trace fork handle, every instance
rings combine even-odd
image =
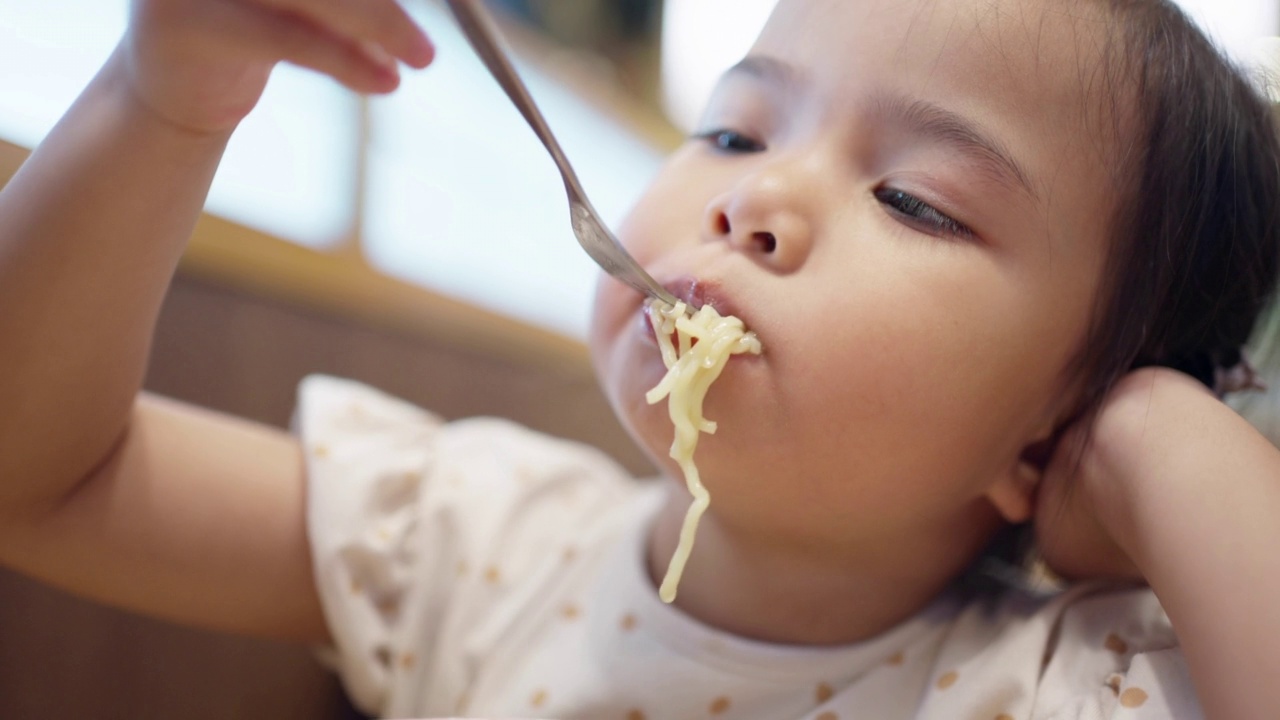
[[[519,111],[555,161],[569,190],[581,198],[585,198],[585,193],[568,159],[511,62],[508,55],[502,48],[500,36],[492,19],[482,7],[480,0],[445,0],[465,36],[485,66]]]

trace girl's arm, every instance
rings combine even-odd
[[[359,91],[388,91],[397,84],[393,61],[375,45],[421,67],[430,60],[430,47],[394,0],[137,0],[126,38],[73,107],[0,194],[0,562],[65,588],[151,614],[228,629],[318,639],[325,635],[309,574],[303,519],[301,462],[294,442],[280,432],[138,396],[158,308],[232,130],[256,102],[272,67],[283,59],[320,69]]]
[[[1189,377],[1165,369],[1146,369],[1123,380],[1104,407],[1077,479],[1083,500],[1089,504],[1101,527],[1134,563],[1156,593],[1173,623],[1207,717],[1227,719],[1273,717],[1280,706],[1280,525],[1280,452],[1246,421]]]
[[[135,101],[121,74],[122,55],[118,52],[0,196],[0,433],[0,562],[52,584],[133,610],[237,630],[324,637],[315,590],[310,591],[297,454],[288,438],[167,404],[135,400],[143,376],[153,325],[171,274],[199,211],[229,133],[202,136],[159,120]]]

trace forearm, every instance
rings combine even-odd
[[[118,51],[0,195],[0,409],[0,515],[55,502],[107,455],[121,433],[143,377],[156,315],[180,254],[198,216],[227,137],[192,134],[158,120],[133,98],[121,55]]]
[[[1163,433],[1154,427],[1133,441],[1150,445],[1142,450],[1158,460],[1115,489],[1113,496],[1098,503],[1100,516],[1152,586],[1173,623],[1207,717],[1218,719],[1270,718],[1280,706],[1280,530],[1280,452],[1229,408],[1207,398],[1191,399],[1175,430]],[[1165,421],[1151,413],[1146,421],[1154,425]]]

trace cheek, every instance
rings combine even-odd
[[[809,427],[809,434],[799,439],[806,455],[855,462],[871,477],[894,478],[901,492],[918,483],[951,483],[956,492],[964,493],[969,482],[993,470],[994,464],[1013,453],[1048,403],[1065,358],[1060,342],[1044,325],[1014,283],[978,269],[968,278],[956,262],[935,278],[862,274],[857,298],[821,328],[791,340],[807,350],[788,356],[790,366],[782,369],[788,401],[787,427]]]
[[[671,156],[617,229],[618,238],[640,264],[646,266],[672,248],[700,240],[701,221],[706,208],[725,181],[699,156],[697,146],[686,146]]]

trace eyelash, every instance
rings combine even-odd
[[[891,188],[876,189],[874,194],[877,200],[887,207],[892,214],[903,218],[912,224],[923,225],[927,232],[965,240],[972,239],[974,234],[968,227],[946,215],[909,193]]]
[[[889,208],[890,212],[912,224],[925,226],[926,231],[936,234],[964,240],[972,239],[974,234],[968,227],[946,215],[918,198],[906,192],[890,188],[881,188],[874,192],[876,199]],[[719,151],[731,153],[751,153],[764,151],[766,147],[758,141],[739,131],[717,128],[695,134],[693,138],[708,142]]]
[[[725,152],[732,152],[749,153],[760,152],[766,149],[764,145],[758,141],[743,133],[728,129],[718,128],[694,134],[694,139],[706,141],[712,144],[717,150]]]

